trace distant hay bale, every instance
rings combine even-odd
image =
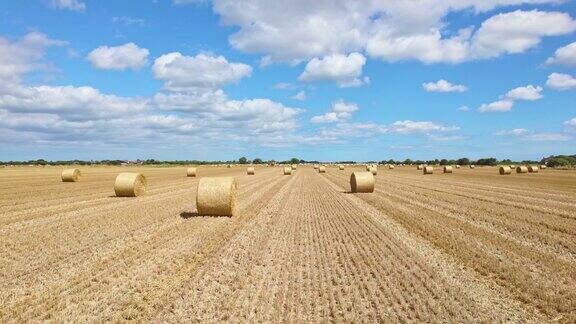
[[[396,167],[393,165],[389,165],[389,169],[393,169]]]
[[[377,175],[377,168],[376,166],[372,166],[369,171],[374,175]]]
[[[514,170],[515,168],[516,170],[516,166],[514,165],[510,165],[510,167],[509,165],[510,169]]]
[[[372,193],[374,190],[374,175],[370,172],[353,172],[350,178],[351,192],[356,193]]]
[[[453,173],[453,169],[452,166],[444,166],[443,169],[443,173]]]
[[[228,163],[227,168],[231,168],[232,166],[233,165],[229,164]]]
[[[344,166],[342,165],[340,165],[339,168],[339,170],[344,170]]]
[[[371,171],[371,167],[373,166],[370,165],[366,165],[366,171],[370,172]]]
[[[423,169],[423,165],[418,165],[417,168],[417,170],[422,170]]]
[[[502,175],[507,175],[511,174],[511,170],[513,170],[508,166],[500,166],[499,169],[499,174]]]
[[[475,169],[475,165],[470,165],[470,167],[469,165],[470,169]]]
[[[462,167],[460,165],[456,165],[455,167],[456,169],[460,169]]]
[[[326,171],[326,166],[320,166],[318,170],[319,173],[325,173]]]
[[[254,175],[255,173],[255,168],[253,167],[247,167],[247,175]]]
[[[528,168],[525,166],[518,166],[516,169],[516,173],[528,173]]]
[[[236,194],[238,186],[237,180],[232,177],[204,177],[199,180],[196,201],[197,209],[199,215],[224,216],[232,216],[235,214],[236,204]]]
[[[64,169],[61,174],[61,178],[63,182],[75,182],[79,181],[81,174],[80,170],[78,169]]]
[[[197,173],[197,168],[195,167],[191,167],[187,169],[187,177],[196,177]]]
[[[296,170],[297,168],[298,167],[294,164],[291,166],[292,170]]]
[[[545,169],[548,167],[545,165],[540,165],[540,169]]]
[[[292,174],[292,170],[291,167],[284,167],[283,171],[284,175],[290,175]]]
[[[114,186],[115,194],[119,197],[135,197],[143,195],[145,192],[147,183],[146,179],[142,174],[138,173],[120,173],[116,178]]]
[[[316,164],[312,167],[316,170],[319,169],[319,165]]]
[[[423,174],[433,174],[433,167],[431,166],[427,166],[423,167]]]
[[[538,173],[539,171],[539,170],[538,166],[528,166],[528,171],[531,173]]]

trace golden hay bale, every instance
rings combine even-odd
[[[350,178],[351,192],[356,193],[370,193],[374,191],[374,175],[370,172],[353,172]]]
[[[528,166],[528,171],[531,173],[538,173],[539,171],[539,170],[538,166]]]
[[[474,169],[475,167],[475,165],[470,165],[470,167],[469,165],[470,169]]]
[[[417,168],[417,170],[422,170],[423,169],[423,165],[418,165]]]
[[[316,164],[313,166],[315,170],[319,169],[319,165]]]
[[[291,167],[284,167],[283,171],[284,175],[291,175],[292,171]]]
[[[235,214],[236,204],[236,194],[238,186],[237,180],[232,177],[204,177],[199,180],[196,199],[196,203],[199,215],[228,216],[232,216]]]
[[[548,167],[545,165],[540,165],[539,169],[540,168],[541,169],[545,169]]]
[[[326,171],[326,166],[320,166],[318,170],[319,173],[325,173]]]
[[[297,165],[294,164],[291,166],[292,170],[296,170],[297,169]]]
[[[187,169],[187,176],[190,177],[196,177],[197,173],[197,168],[195,167],[191,167]]]
[[[458,169],[462,167],[460,165],[456,165],[455,168]]]
[[[431,166],[427,166],[423,167],[423,174],[433,174],[433,167]]]
[[[393,165],[389,165],[389,169],[393,169],[396,167]]]
[[[513,165],[508,166],[513,170],[517,168],[515,167],[517,166]]]
[[[370,165],[366,165],[366,171],[370,172],[371,171],[371,167],[373,166]]]
[[[80,170],[78,169],[64,169],[61,174],[61,178],[63,182],[75,182],[79,181],[81,174]]]
[[[528,168],[525,166],[518,166],[516,169],[516,173],[526,173],[528,172]]]
[[[500,166],[499,169],[499,174],[502,175],[507,175],[511,174],[511,170],[513,170],[508,166]]]
[[[247,175],[254,175],[255,173],[255,168],[253,167],[247,167]]]
[[[146,179],[142,174],[138,173],[120,173],[116,178],[114,188],[116,196],[121,197],[135,197],[145,194],[147,182]]]
[[[339,168],[339,170],[344,170],[344,166],[342,165],[340,165]]]
[[[227,168],[231,168],[232,166],[233,165],[229,164],[228,163]]]
[[[444,166],[443,169],[443,173],[453,173],[453,169],[452,166]]]
[[[377,168],[376,166],[372,166],[369,171],[374,175],[377,175]]]

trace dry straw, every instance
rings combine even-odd
[[[516,173],[526,173],[528,172],[528,168],[525,166],[518,166],[516,169]]]
[[[423,167],[423,174],[433,174],[433,167],[431,166],[427,166]]]
[[[470,165],[470,169],[474,169],[475,167],[475,165]]]
[[[389,165],[389,169],[393,169],[396,167],[393,165]]]
[[[462,167],[460,165],[456,165],[455,167],[456,169],[460,169]]]
[[[339,165],[339,170],[344,170],[344,166],[343,165]]]
[[[545,169],[548,167],[545,165],[540,165],[540,169]]]
[[[316,164],[313,166],[315,170],[319,169],[319,165]]]
[[[292,171],[291,167],[284,167],[283,171],[284,175],[291,175]]]
[[[232,166],[233,165],[229,164],[228,163],[227,168],[231,168]]]
[[[513,170],[508,166],[500,166],[499,169],[499,174],[502,175],[507,175],[511,174],[511,170]]]
[[[517,166],[513,165],[508,166],[512,169],[516,169],[516,167]]]
[[[197,168],[195,167],[191,167],[187,169],[187,176],[190,177],[196,177],[197,173]]]
[[[528,171],[531,173],[538,173],[539,171],[539,170],[538,166],[528,166]]]
[[[196,203],[199,215],[224,216],[232,216],[235,214],[236,204],[236,199],[238,184],[236,179],[232,177],[204,177],[199,180],[196,199]]]
[[[255,168],[253,167],[247,167],[247,175],[254,175],[255,173]]]
[[[294,164],[291,166],[292,170],[296,170],[297,169],[297,165]]]
[[[453,173],[453,169],[452,166],[444,166],[443,169],[443,173]]]
[[[374,175],[377,175],[377,167],[375,166],[371,166],[373,167],[370,167],[369,171]]]
[[[116,178],[114,186],[115,194],[119,197],[135,197],[143,195],[145,192],[147,183],[146,179],[142,174],[138,173],[120,173]]]
[[[78,169],[64,169],[61,174],[61,178],[63,182],[75,182],[79,181],[81,174],[80,170]]]
[[[374,190],[374,175],[370,172],[353,172],[350,178],[351,192],[356,193],[372,193]]]
[[[371,171],[371,167],[373,166],[370,165],[366,165],[366,171],[370,172]]]
[[[318,173],[325,173],[326,171],[326,166],[320,166],[318,171],[320,172]]]
[[[422,170],[423,169],[423,165],[418,165],[417,168],[417,170]]]

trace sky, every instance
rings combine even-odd
[[[550,154],[576,154],[576,0],[367,0],[363,1],[183,0],[23,0],[0,2],[0,160],[137,159],[188,160],[229,160],[241,157],[283,160],[294,157],[322,161],[455,158],[539,159]]]

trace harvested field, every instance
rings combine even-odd
[[[245,166],[198,167],[198,177],[186,177],[186,168],[83,167],[81,182],[61,182],[61,167],[0,169],[0,318],[1,322],[40,320],[71,321],[234,321],[267,322],[374,321],[460,322],[497,321],[576,321],[576,171],[543,170],[539,173],[500,176],[497,168],[456,169],[450,176],[439,172],[425,176],[414,166],[398,166],[393,170],[383,168],[375,177],[375,193],[348,194],[350,174],[366,167],[346,167],[345,171],[317,173],[311,166],[301,166],[290,176],[283,176],[282,167],[256,167],[255,175],[247,176]],[[204,217],[197,215],[195,194],[200,177],[235,176],[239,183],[235,217]],[[114,180],[119,172],[139,172],[147,176],[147,194],[134,198],[118,198],[114,192]]]

